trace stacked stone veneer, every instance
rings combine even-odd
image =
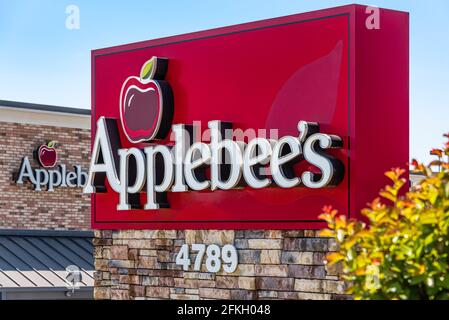
[[[335,243],[330,239],[317,237],[317,231],[247,230],[226,231],[204,230],[127,230],[119,231],[104,230],[95,232],[95,288],[94,295],[96,299],[339,299],[348,298],[344,294],[345,284],[337,279],[338,268],[334,267],[326,268],[324,261],[326,253],[335,249]],[[238,250],[239,266],[233,274],[227,274],[222,271],[215,274],[206,272],[203,264],[202,272],[184,271],[175,262],[176,255],[183,243],[225,244],[234,244]]]

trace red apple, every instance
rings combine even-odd
[[[49,168],[54,167],[57,161],[57,153],[54,147],[56,142],[55,141],[51,141],[46,145],[41,145],[38,150],[38,160],[41,165],[46,168]]]
[[[159,139],[163,139],[168,133],[170,129],[173,116],[173,98],[171,89],[167,81],[162,80],[165,75],[167,67],[167,59],[153,57],[145,63],[142,68],[140,77],[132,76],[127,78],[122,86],[120,97],[120,115],[122,127],[125,134],[129,140],[134,143]]]

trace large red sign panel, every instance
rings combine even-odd
[[[142,189],[125,200],[137,204],[118,208],[120,182],[121,162],[115,153],[117,181],[113,183],[106,176],[104,188],[92,194],[92,227],[112,229],[268,229],[316,229],[323,225],[317,218],[324,205],[331,205],[347,216],[355,216],[385,182],[383,172],[394,166],[404,166],[408,160],[408,14],[380,9],[380,29],[367,30],[365,6],[347,6],[337,8],[279,18],[92,51],[92,126],[93,146],[100,129],[122,149],[136,148],[141,150],[158,145],[175,148],[173,125],[194,125],[196,134],[210,152],[211,135],[208,131],[216,122],[231,123],[235,133],[234,140],[244,142],[242,156],[254,135],[271,139],[270,153],[275,151],[275,142],[287,136],[301,139],[300,121],[329,139],[316,142],[319,150],[325,151],[332,177],[323,186],[309,187],[326,175],[306,151],[306,140],[299,141],[300,154],[292,164],[292,171],[276,179],[268,162],[257,168],[267,173],[269,181],[298,177],[297,183],[290,187],[274,182],[262,188],[254,188],[243,179],[227,190],[213,187],[211,168],[205,164],[203,181],[209,186],[198,192],[189,187],[184,192],[164,192],[164,205],[146,208],[148,180],[142,183]],[[309,172],[312,177],[309,185],[303,172]],[[294,150],[290,146],[279,154],[285,155]],[[309,150],[324,155],[309,143]],[[155,171],[147,167],[145,179]],[[115,129],[117,137],[102,126]],[[126,170],[133,170],[132,160]],[[104,162],[104,155],[98,159]]]

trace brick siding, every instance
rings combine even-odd
[[[21,160],[24,156],[28,156],[33,168],[38,168],[38,163],[33,157],[33,151],[42,144],[47,143],[49,139],[58,141],[57,150],[60,164],[66,164],[68,170],[73,170],[72,165],[81,165],[84,170],[88,169],[90,146],[90,130],[3,122],[0,121],[0,229],[90,229],[90,196],[82,194],[81,188],[56,188],[54,192],[43,191],[39,192],[34,191],[31,184],[27,182],[22,185],[17,185],[13,179],[13,173],[18,172],[20,168]]]

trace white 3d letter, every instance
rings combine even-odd
[[[84,193],[92,193],[96,192],[94,183],[96,174],[105,174],[113,190],[118,193],[120,192],[120,182],[117,175],[114,153],[118,151],[118,145],[113,151],[108,131],[106,120],[104,117],[100,117],[97,123],[96,135],[95,138],[92,151],[92,155],[90,164],[88,178],[85,186],[83,190]],[[102,163],[98,163],[101,155]],[[101,180],[105,179],[101,176]]]
[[[120,161],[120,190],[119,205],[117,206],[117,210],[129,210],[132,208],[128,203],[128,194],[131,193],[132,194],[139,193],[142,189],[145,183],[145,160],[142,151],[136,148],[132,148],[128,149],[119,149]],[[136,164],[135,181],[133,186],[129,186],[129,161],[130,156],[134,157]]]

